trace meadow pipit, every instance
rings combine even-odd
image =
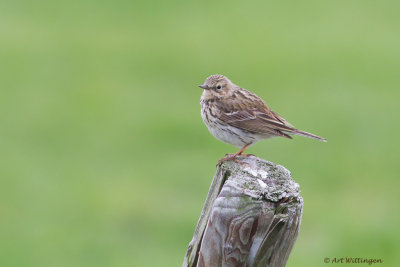
[[[226,77],[222,75],[212,75],[205,80],[204,84],[199,86],[204,89],[200,101],[202,118],[211,134],[218,139],[242,149],[234,154],[229,154],[225,157],[219,160],[218,164],[228,160],[233,160],[237,161],[236,156],[241,155],[247,156],[247,154],[242,154],[244,150],[255,143],[260,140],[278,136],[292,139],[291,135],[298,135],[316,139],[326,142],[326,139],[307,132],[302,131],[295,128],[283,118],[269,108],[263,100],[253,93],[234,84]]]

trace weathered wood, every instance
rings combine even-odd
[[[193,237],[188,247],[183,264],[184,267],[203,266],[209,267],[216,266],[270,266],[274,267],[285,266],[298,234],[301,220],[303,201],[300,195],[299,185],[293,181],[289,171],[283,167],[256,157],[238,157],[243,164],[239,164],[233,161],[224,162],[217,170],[213,180]]]

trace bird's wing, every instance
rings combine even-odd
[[[221,101],[215,102],[219,111],[217,115],[219,119],[232,126],[235,127],[252,132],[262,134],[268,134],[285,137],[291,139],[293,138],[289,134],[299,135],[320,140],[326,142],[326,139],[310,133],[296,129],[283,118],[268,107],[263,100],[253,93],[241,88],[239,90],[235,91],[233,95],[228,97],[228,101]]]
[[[271,116],[275,119],[279,121],[285,125],[289,127],[294,128],[290,123],[285,120],[285,119],[275,112],[269,109],[268,114],[270,114],[270,116]]]
[[[273,111],[269,110],[262,110],[254,109],[252,110],[241,110],[228,113],[226,112],[221,112],[219,115],[219,119],[232,126],[245,130],[256,133],[263,134],[270,134],[287,138],[292,139],[292,138],[289,134],[304,136],[310,138],[317,139],[326,142],[328,141],[324,138],[304,131],[299,130],[295,128],[285,120]]]
[[[252,132],[262,134],[268,134],[291,138],[287,133],[293,132],[296,129],[280,116],[274,112],[267,106],[263,100],[253,93],[242,88],[234,91],[233,95],[228,97],[227,101],[221,101],[215,102],[220,112],[217,115],[219,119],[232,126],[235,127]]]
[[[292,132],[296,129],[284,123],[287,122],[283,119],[279,119],[274,116],[262,110],[256,109],[247,109],[245,110],[240,110],[228,113],[222,111],[219,115],[219,119],[232,126],[245,130],[256,133],[263,134],[270,134],[284,137],[289,138],[293,138],[284,132]]]

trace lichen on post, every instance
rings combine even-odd
[[[248,157],[238,157],[241,164],[234,161],[227,161],[218,167],[213,180],[193,237],[188,247],[183,264],[184,267],[201,266],[271,266],[275,267],[285,266],[298,234],[301,220],[303,201],[300,195],[299,185],[292,179],[289,171],[281,166],[253,156]]]

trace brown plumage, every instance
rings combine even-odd
[[[199,86],[204,89],[200,102],[202,118],[207,127],[213,136],[222,141],[242,148],[241,150],[220,160],[219,163],[228,160],[235,159],[236,155],[241,155],[246,148],[260,140],[278,136],[292,139],[291,135],[299,135],[320,140],[326,142],[326,139],[307,132],[302,131],[295,128],[283,118],[269,108],[263,100],[253,93],[234,84],[226,77],[222,75],[212,75],[207,78],[204,84]]]

